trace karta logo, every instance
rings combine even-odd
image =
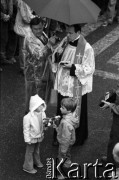
[[[93,168],[94,172],[94,178],[99,179],[105,178],[106,179],[111,179],[111,178],[115,179],[119,178],[116,176],[116,168],[114,164],[112,163],[108,163],[104,166],[101,162],[100,164],[98,159],[97,158],[95,163],[85,163],[81,165],[77,163],[72,163],[69,168],[64,168],[64,166],[65,160],[61,159],[60,162],[58,159],[54,160],[53,158],[48,158],[46,159],[47,163],[46,162],[47,169],[46,174],[46,178],[51,179],[59,178],[57,177],[60,176],[65,179],[65,178],[68,179],[89,179],[89,169],[92,168]],[[100,176],[100,168],[103,168],[104,170]]]

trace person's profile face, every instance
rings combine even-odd
[[[69,113],[69,112],[65,107],[61,105],[60,110],[62,115],[65,115]]]
[[[39,25],[32,25],[32,26],[31,28],[33,33],[38,39],[41,35],[43,30],[43,26],[42,23],[37,24]]]
[[[72,26],[67,27],[69,26],[67,26],[66,30],[68,39],[70,40],[68,41],[73,41],[78,37],[78,33],[76,33],[74,27]]]
[[[39,113],[40,112],[42,112],[45,106],[43,105],[45,104],[43,104],[39,106],[35,111]]]

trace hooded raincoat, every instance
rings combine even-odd
[[[30,143],[35,143],[40,142],[42,141],[44,137],[43,126],[43,119],[46,118],[46,115],[44,111],[45,111],[46,107],[46,105],[44,101],[37,95],[33,96],[31,96],[30,102],[30,106],[29,109],[30,110],[28,114],[24,116],[23,121],[23,128],[24,138],[25,142]],[[35,111],[41,104],[44,104],[44,108],[42,112],[39,112],[39,113]]]

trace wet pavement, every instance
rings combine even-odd
[[[56,158],[57,154],[58,148],[52,146],[52,137],[53,129],[51,128],[47,131],[46,131],[44,140],[41,144],[41,159],[44,166],[42,169],[38,169],[38,171],[35,175],[31,175],[23,171],[22,167],[24,159],[25,149],[25,145],[23,137],[23,130],[22,123],[24,114],[25,104],[25,95],[24,78],[19,72],[19,66],[18,61],[16,64],[4,66],[1,75],[1,98],[0,103],[1,107],[0,124],[0,180],[46,180],[46,174],[48,170],[47,162],[47,158]],[[96,72],[94,76],[94,81],[93,92],[88,95],[88,111],[89,135],[88,139],[83,146],[79,147],[72,147],[72,162],[77,163],[81,166],[82,171],[81,172],[82,176],[84,173],[84,163],[95,163],[96,159],[100,159],[103,154],[106,154],[106,150],[109,137],[110,128],[112,119],[109,110],[103,111],[99,108],[99,101],[102,95],[111,88],[114,87],[115,89],[119,76],[118,63],[116,60],[112,61],[113,57],[117,54],[118,59],[119,41],[119,35],[117,31],[115,42],[113,42],[101,52],[96,56]],[[115,22],[112,26],[106,27],[99,27],[88,35],[86,38],[93,47],[95,43],[103,38],[108,34],[113,31],[115,32],[115,29],[118,29],[118,26]],[[89,179],[96,179],[94,172],[94,167],[90,167],[88,171]],[[48,107],[47,114],[48,116],[52,116],[55,112],[55,107]],[[100,176],[102,173],[105,168],[104,167],[100,169]],[[105,46],[105,42],[109,44],[109,41],[103,41],[103,45]]]

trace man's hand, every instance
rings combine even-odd
[[[65,68],[70,69],[72,66],[72,64],[67,62],[68,63],[64,63],[63,66]]]
[[[56,43],[56,39],[54,35],[53,37],[50,38],[48,42],[50,45],[54,45]]]
[[[43,130],[46,130],[44,131],[48,130],[48,126],[47,128],[44,124],[43,126]]]
[[[63,52],[63,48],[61,47],[60,46],[57,50],[57,53],[61,54]]]
[[[102,100],[102,102],[109,106],[110,106],[111,103],[104,100]]]
[[[55,129],[57,129],[58,126],[57,126],[54,122],[52,127]]]
[[[104,100],[100,101],[104,103],[104,106],[100,108],[102,109],[105,110],[103,109],[109,108],[111,103],[108,102]]]
[[[35,54],[35,56],[39,59],[42,55],[43,57],[43,52],[44,54],[46,50],[45,49],[41,51],[40,52],[38,48],[35,48],[33,54]]]
[[[5,22],[9,21],[10,17],[9,15],[4,14],[4,20]]]
[[[26,144],[31,145],[31,142],[27,142]]]

